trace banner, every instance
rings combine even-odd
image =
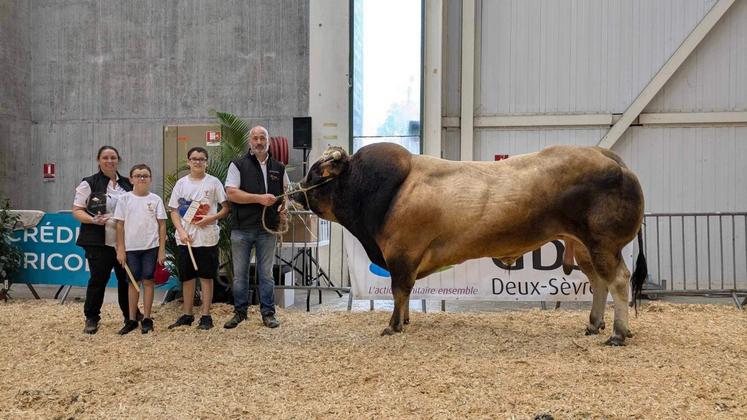
[[[36,226],[14,231],[11,239],[21,250],[22,258],[20,271],[13,276],[13,282],[18,283],[69,285],[84,287],[88,284],[90,273],[83,249],[75,245],[80,229],[80,223],[74,219],[71,213],[58,213],[56,214],[45,214]],[[116,281],[112,275],[108,287],[116,287]]]
[[[569,275],[564,274],[562,267],[562,257],[565,249],[562,241],[555,240],[546,244],[540,249],[526,254],[516,261],[509,269],[499,260],[491,258],[482,258],[443,268],[438,272],[416,281],[410,299],[455,300],[543,301],[592,301],[592,292],[588,279],[576,266]],[[391,278],[387,270],[371,262],[359,241],[348,231],[344,229],[344,243],[351,276],[351,286],[354,299],[379,300],[392,299]],[[630,269],[632,264],[632,245],[630,244],[623,249],[623,259]]]

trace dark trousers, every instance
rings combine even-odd
[[[118,293],[118,302],[123,314],[125,320],[129,319],[128,296],[128,282],[126,272],[116,259],[116,252],[114,247],[104,246],[90,246],[85,248],[85,256],[88,263],[91,275],[88,284],[86,292],[86,298],[84,306],[84,312],[86,319],[100,320],[100,312],[103,302],[106,286],[109,280],[113,268],[117,279]]]

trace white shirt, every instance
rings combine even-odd
[[[241,182],[241,177],[240,172],[232,161],[229,166],[226,179],[225,186],[227,188],[231,187],[240,188]],[[263,174],[264,185],[266,190],[267,186],[267,158],[262,162],[260,162],[260,166]],[[287,172],[288,171],[284,171],[284,178],[283,180],[284,190],[287,190],[289,179]]]
[[[159,225],[158,220],[164,220],[167,218],[164,206],[160,197],[150,192],[147,196],[138,196],[131,192],[128,192],[120,197],[113,218],[124,221],[125,251],[146,250],[159,247]]]
[[[203,179],[195,180],[188,175],[179,179],[173,189],[168,204],[172,211],[178,211],[182,218],[193,201],[199,202],[200,206],[193,220],[195,222],[205,215],[215,215],[218,211],[218,204],[226,202],[227,198],[224,188],[219,179],[206,173]],[[197,227],[182,219],[182,226],[193,239],[192,247],[208,247],[217,245],[219,240],[220,228],[217,221],[203,227]],[[184,245],[176,234],[176,241],[178,245]]]
[[[119,198],[127,192],[117,183],[110,181],[107,184],[107,215],[112,216],[115,211]],[[91,194],[91,187],[88,182],[82,181],[76,188],[76,192],[73,205],[77,207],[86,208],[88,199]],[[105,245],[113,248],[116,244],[116,221],[110,218],[105,225]]]

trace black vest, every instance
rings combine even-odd
[[[105,226],[93,224],[82,223],[76,245],[83,247],[88,246],[105,246]],[[83,179],[86,182],[90,185],[92,194],[97,193],[106,192],[110,178],[103,174],[100,170],[99,172]],[[117,173],[118,177],[117,183],[126,191],[132,191],[133,187],[128,179]]]
[[[240,189],[246,192],[254,194],[262,194],[269,193],[277,196],[284,193],[283,181],[285,172],[285,166],[268,155],[267,162],[267,189],[265,185],[260,163],[254,155],[249,153],[243,157],[232,162],[240,172]],[[232,229],[249,230],[262,226],[261,218],[264,206],[258,203],[246,204],[231,203]],[[267,208],[265,216],[265,223],[269,229],[277,229],[279,222],[278,209],[283,200],[278,200],[275,204]]]

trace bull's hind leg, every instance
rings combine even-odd
[[[628,284],[629,272],[623,261],[620,251],[615,253],[602,251],[600,252],[591,252],[593,266],[599,277],[599,283],[605,283],[605,288],[608,288],[612,295],[614,304],[614,316],[613,333],[604,344],[618,346],[624,345],[625,338],[632,336],[629,329],[628,298]],[[596,301],[596,290],[595,292],[595,303]]]
[[[585,335],[595,335],[605,328],[604,316],[606,305],[608,290],[606,282],[601,281],[594,269],[588,250],[581,243],[576,243],[574,249],[575,259],[581,270],[589,279],[593,295],[593,299],[592,306],[589,317],[589,322],[586,328]]]
[[[415,282],[413,275],[396,275],[392,272],[392,289],[394,300],[394,309],[388,325],[383,331],[381,335],[391,335],[395,333],[403,331],[403,324],[409,323],[409,306],[410,294]]]
[[[607,340],[606,344],[611,345],[624,345],[625,338],[633,336],[629,327],[629,307],[628,302],[630,273],[622,258],[620,257],[613,282],[610,287],[614,303],[614,322],[613,335]]]

